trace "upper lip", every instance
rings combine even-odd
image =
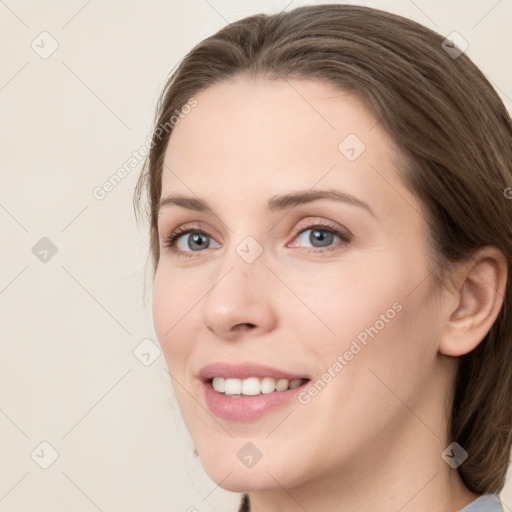
[[[272,377],[276,379],[286,379],[290,380],[297,379],[309,379],[307,375],[293,374],[270,366],[254,363],[245,362],[238,364],[223,362],[216,362],[205,365],[199,372],[199,378],[204,381],[208,381],[215,377],[231,378],[244,379],[252,377],[262,378],[267,377]]]

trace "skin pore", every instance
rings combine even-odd
[[[242,76],[211,86],[195,96],[199,105],[176,126],[169,141],[163,171],[161,199],[174,193],[205,201],[214,213],[168,204],[161,208],[158,223],[161,251],[154,283],[153,322],[170,370],[183,417],[207,474],[224,489],[250,493],[252,512],[349,510],[356,512],[456,512],[478,497],[464,486],[457,472],[440,455],[452,441],[446,434],[450,404],[448,399],[459,360],[455,357],[471,351],[482,340],[499,312],[506,279],[506,266],[499,253],[490,247],[456,269],[453,290],[433,292],[427,249],[427,229],[419,201],[400,182],[396,162],[397,148],[359,98],[317,80],[269,80]],[[317,380],[349,349],[359,333],[372,326],[398,302],[401,307],[356,354],[307,405],[294,400],[272,410],[254,422],[236,422],[215,417],[205,404],[203,384],[198,375],[202,367],[211,362],[260,363]],[[326,198],[269,212],[266,202],[274,197],[300,191],[319,191],[333,189],[356,197],[369,207]],[[255,239],[263,252],[250,264],[236,248],[248,237]],[[249,469],[236,454],[249,441],[262,453],[261,459]],[[180,235],[169,248],[165,241],[177,227],[192,228],[192,233]],[[363,146],[339,145],[352,133],[366,145],[356,159],[352,158]],[[194,251],[194,233],[203,234],[202,248]],[[318,229],[325,238],[322,246],[313,235]]]

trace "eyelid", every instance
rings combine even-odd
[[[353,236],[352,232],[347,228],[332,221],[328,220],[319,220],[315,221],[308,221],[303,223],[302,221],[296,226],[292,230],[292,234],[296,235],[301,232],[309,229],[313,229],[316,227],[340,232],[340,233],[345,235],[348,238],[352,238]]]
[[[165,243],[172,235],[178,233],[182,235],[189,231],[199,232],[206,234],[211,237],[214,238],[210,233],[211,229],[204,224],[203,222],[199,221],[191,221],[180,224],[175,228],[169,229],[166,227],[159,229],[158,232],[161,243]]]

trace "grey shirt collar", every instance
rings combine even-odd
[[[501,502],[496,494],[486,494],[481,496],[467,506],[460,510],[460,512],[503,512],[503,508]]]

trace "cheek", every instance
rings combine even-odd
[[[352,258],[336,265],[331,265],[316,271],[295,276],[294,280],[289,282],[297,298],[291,297],[288,302],[295,311],[297,323],[302,324],[308,323],[316,333],[316,337],[310,341],[315,343],[316,350],[324,350],[328,352],[341,347],[344,343],[377,321],[381,324],[380,315],[389,310],[388,316],[393,317],[396,312],[392,306],[401,296],[406,287],[400,280],[403,273],[400,269],[400,264],[392,259],[386,263],[382,258],[373,259],[367,258]]]
[[[416,259],[405,258],[397,254],[387,254],[377,258],[354,258],[308,281],[298,276],[293,284],[296,293],[308,307],[307,315],[302,305],[297,308],[296,321],[303,326],[302,331],[310,333],[304,339],[313,355],[319,356],[328,369],[336,360],[337,356],[346,354],[351,366],[358,366],[357,360],[366,367],[375,363],[391,368],[406,360],[418,364],[418,359],[429,350],[434,353],[434,314],[428,306],[430,299],[426,281],[418,287],[426,272]]]
[[[185,350],[190,350],[193,344],[179,342],[179,340],[188,339],[192,340],[192,336],[187,336],[184,331],[187,325],[187,316],[193,313],[194,304],[199,300],[196,293],[190,294],[190,280],[188,283],[174,276],[162,266],[158,267],[153,286],[153,322],[157,336],[167,361],[169,368],[182,358]]]
[[[165,333],[170,330],[176,321],[172,318],[172,312],[175,311],[173,298],[175,295],[168,293],[169,284],[160,276],[161,272],[159,267],[156,274],[153,286],[153,304],[152,313],[155,330],[161,345],[164,347],[168,335]]]
[[[391,421],[393,415],[400,407],[399,396],[405,403],[413,404],[425,390],[425,385],[437,362],[437,345],[438,325],[435,318],[435,314],[429,306],[429,296],[425,287],[412,293],[393,293],[379,297],[374,297],[368,302],[362,317],[355,321],[349,315],[345,315],[346,335],[340,336],[338,346],[330,345],[330,357],[328,367],[332,366],[339,354],[343,359],[343,367],[329,392],[331,400],[339,400],[342,396],[348,410],[361,415],[359,420],[363,421],[365,415],[372,415],[371,411],[381,411],[382,421]],[[339,328],[343,330],[343,323],[339,322]]]

